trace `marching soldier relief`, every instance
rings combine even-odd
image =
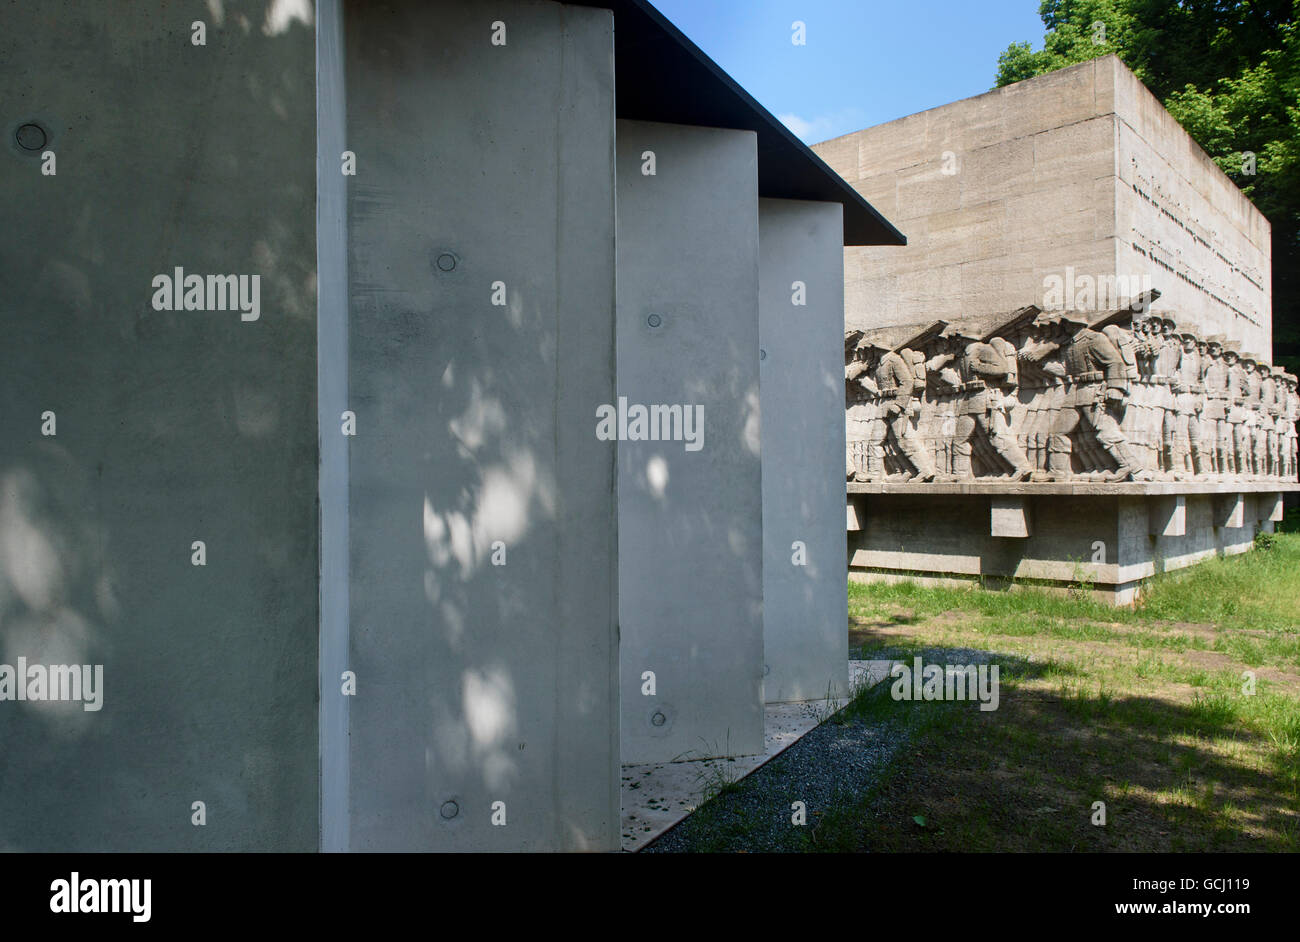
[[[846,477],[851,481],[958,481],[975,479],[1036,482],[1091,481],[1295,481],[1296,473],[1297,378],[1217,334],[1206,336],[1169,313],[1157,315],[1146,310],[1159,292],[1150,292],[1131,307],[1097,315],[1024,309],[983,339],[976,327],[939,322],[896,347],[883,346],[886,331],[846,333]]]

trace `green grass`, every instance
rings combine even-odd
[[[1215,558],[1189,568],[1159,575],[1144,584],[1143,599],[1135,609],[1117,608],[1093,600],[1031,588],[1002,591],[929,587],[906,581],[892,585],[849,582],[850,615],[899,608],[908,608],[911,617],[933,616],[953,610],[1001,619],[1071,622],[1083,619],[1101,623],[1137,624],[1164,621],[1211,623],[1224,628],[1246,628],[1295,633],[1300,623],[1300,581],[1295,574],[1300,565],[1300,534],[1276,534],[1273,548],[1240,556]]]
[[[809,808],[809,827],[791,829],[786,848],[814,852],[891,851],[1300,851],[1300,537],[1300,532],[1281,532],[1246,555],[1214,560],[1149,581],[1139,606],[1119,610],[1086,597],[1031,589],[1011,591],[849,583],[850,656],[964,664],[975,649],[1001,668],[1000,706],[996,711],[979,711],[976,703],[894,701],[888,681],[855,693],[842,710],[820,716],[832,729],[865,723],[899,745],[872,785],[857,793],[841,789],[825,807]],[[723,769],[708,790],[716,796],[701,808],[697,851],[736,851],[764,827],[749,780],[731,781]],[[1106,825],[1093,824],[1095,802],[1106,804]]]
[[[1213,560],[1148,581],[1140,605],[1119,610],[1081,596],[1027,589],[1012,591],[850,583],[850,639],[854,656],[906,658],[937,647],[989,650],[1003,666],[1001,708],[982,715],[973,704],[913,704],[876,697],[855,701],[846,712],[897,723],[913,739],[869,794],[850,796],[822,815],[809,850],[1132,850],[1137,851],[1300,850],[1300,534],[1284,531],[1249,554]],[[1091,823],[1092,802],[1105,801],[1109,820],[1103,828]],[[1254,695],[1245,693],[1245,671],[1256,674]]]

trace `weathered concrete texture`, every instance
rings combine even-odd
[[[838,204],[760,199],[760,361],[762,420],[763,583],[765,676],[764,697],[768,702],[817,699],[843,695],[845,687],[847,597],[842,568],[843,542],[840,522],[844,491],[837,468],[844,450],[845,425],[840,418],[843,397],[840,370],[843,316],[842,209]]]
[[[699,450],[688,450],[683,440],[619,442],[618,507],[623,762],[659,762],[683,756],[744,755],[763,750],[762,668],[763,664],[762,579],[763,529],[760,458],[758,284],[758,208],[755,135],[750,132],[622,121],[618,123],[618,393],[632,405],[683,405],[688,411],[702,406],[704,435]],[[655,672],[656,695],[642,695],[644,672]],[[642,173],[653,151],[656,175]]]
[[[206,3],[51,2],[0,8],[0,203],[6,208],[0,255],[5,321],[0,396],[0,663],[103,665],[102,710],[88,713],[76,702],[0,701],[0,849],[31,851],[311,851],[317,847],[317,602],[314,229],[314,45],[310,21],[266,22],[269,2],[241,7],[252,28],[213,17]],[[260,275],[260,318],[244,323],[238,311],[155,311],[151,279],[178,266],[191,274]],[[46,141],[37,152],[18,148],[14,131],[30,121],[42,126]],[[191,45],[193,21],[207,23],[207,46]],[[193,541],[205,542],[206,566],[192,565]],[[195,801],[206,804],[206,827],[191,824]],[[54,153],[55,175],[42,175],[45,150]]]
[[[1268,494],[1300,490],[1300,484],[1275,480],[1184,481],[1120,482],[1086,480],[1047,482],[1016,482],[1005,479],[929,482],[895,481],[848,482],[846,489],[849,495],[886,494],[908,495],[939,494],[949,495],[1022,496],[1060,495],[1065,496],[1120,496],[1147,497],[1200,494],[1241,493]]]
[[[1206,333],[1221,332],[1242,342],[1243,349],[1269,356],[1272,350],[1270,225],[1267,220],[1116,56],[1097,61],[1096,77],[1098,96],[1111,96],[1116,128],[1116,170],[1121,184],[1116,191],[1116,273],[1150,270],[1164,292],[1157,307],[1198,326]]]
[[[624,765],[622,770],[623,851],[636,852],[695,811],[725,783],[738,781],[752,773],[795,743],[847,703],[847,697],[887,679],[893,660],[854,660],[844,662],[849,679],[848,695],[812,702],[765,703],[765,745],[762,754],[739,757]]]
[[[351,849],[356,850],[613,850],[619,845],[615,446],[595,437],[596,408],[614,397],[614,207],[612,21],[607,11],[532,2],[348,3],[345,13],[349,141],[359,168],[349,187],[351,400],[358,432],[350,444],[352,656],[359,689],[351,710]],[[507,46],[489,43],[496,19],[507,23]],[[498,281],[506,304],[492,303]]]
[[[1230,555],[1251,549],[1257,531],[1272,532],[1279,494],[1264,491],[1226,494],[1192,493],[1176,496],[1131,494],[1070,496],[1050,495],[1015,498],[969,494],[881,494],[849,496],[862,528],[848,533],[850,577],[866,581],[911,579],[941,584],[983,583],[1001,589],[1013,579],[1049,587],[1087,586],[1098,599],[1114,604],[1130,604],[1140,596],[1140,582],[1160,572],[1179,569],[1215,555]],[[1008,532],[1006,503],[1017,500],[1031,524],[1027,535]]]
[[[1121,62],[1110,55],[816,145],[814,150],[907,234],[907,247],[857,247],[845,249],[847,325],[855,329],[927,323],[936,318],[986,317],[1034,302],[1046,308],[1045,278],[1110,280],[1124,298],[1152,286],[1163,292],[1157,309],[1267,355],[1271,345],[1270,230],[1266,220]],[[1086,310],[1095,302],[1078,296],[1063,306]],[[1137,291],[1115,278],[1138,279]]]

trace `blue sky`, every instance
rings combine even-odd
[[[1029,41],[1041,49],[1044,29],[1038,14],[1039,0],[652,0],[654,5],[772,113],[779,117],[806,142],[813,143],[987,91],[993,86],[998,56],[1011,41]],[[791,40],[794,21],[806,23],[806,46],[795,46]]]

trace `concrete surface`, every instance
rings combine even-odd
[[[1115,56],[1107,56],[814,145],[814,150],[908,236],[908,246],[845,249],[847,326],[870,328],[995,315],[1032,303],[1044,306],[1044,278],[1147,276],[1162,294],[1155,309],[1242,343],[1245,350],[1271,351],[1270,226],[1265,218]]]
[[[846,487],[851,500],[856,495],[887,494],[911,494],[1039,496],[1165,496],[1198,494],[1243,493],[1266,494],[1300,490],[1300,482],[1288,482],[1276,480],[1250,481],[1126,482],[1077,481],[1073,482],[1015,482],[1004,480],[969,480],[953,482],[933,482],[879,481],[863,483],[851,482]]]
[[[755,135],[751,132],[621,121],[617,125],[618,183],[618,394],[632,404],[703,407],[704,437],[698,450],[689,450],[685,441],[621,441],[618,445],[620,684],[622,695],[622,761],[665,762],[684,754],[745,755],[763,751],[763,618],[762,605],[763,519],[760,458],[758,280],[759,238]],[[655,153],[656,175],[643,175],[647,151]],[[645,696],[647,671],[654,674],[655,694]]]
[[[844,493],[838,469],[845,448],[841,367],[843,311],[842,210],[838,204],[762,199],[759,204],[760,242],[759,330],[762,426],[764,697],[767,702],[820,699],[845,695],[847,597],[842,565],[844,544],[840,521]]]
[[[359,689],[350,711],[351,850],[612,850],[618,847],[615,446],[595,438],[596,406],[614,398],[614,207],[612,21],[607,11],[512,0],[497,4],[404,1],[380,5],[351,1],[345,9],[348,135],[360,168],[349,184],[350,396],[358,430],[351,442],[351,661]],[[490,24],[500,18],[509,24],[507,47],[489,44]],[[505,826],[491,823],[496,802],[504,802]],[[504,306],[490,303],[497,281],[504,283]]]
[[[1174,499],[1160,494],[1030,496],[1021,499],[1032,526],[1027,535],[1000,533],[990,527],[991,502],[1006,499],[975,494],[890,493],[851,497],[861,528],[848,533],[850,578],[865,581],[913,581],[942,585],[968,585],[979,582],[994,588],[1009,588],[1011,580],[1052,588],[1083,587],[1108,604],[1130,604],[1140,596],[1141,580],[1215,556],[1250,551],[1257,531],[1272,532],[1278,497],[1275,483],[1270,491],[1219,494],[1191,492]]]
[[[699,759],[662,763],[625,764],[622,768],[622,850],[630,852],[637,851],[695,811],[722,783],[739,781],[785,750],[842,706],[844,701],[831,699],[765,704],[765,741],[763,754],[729,758]],[[888,677],[893,660],[847,661],[851,692],[872,686]]]
[[[0,849],[20,851],[312,851],[318,848],[315,180],[314,41],[311,17],[269,21],[270,2],[250,2],[215,18],[206,2],[53,1],[0,7],[0,201],[7,221],[0,236],[0,281],[6,326],[0,383],[0,661],[103,665],[103,708],[93,713],[67,702],[0,702]],[[178,266],[190,274],[259,276],[260,317],[246,322],[237,311],[155,311],[151,279]],[[34,121],[44,126],[57,173],[42,175],[42,152],[22,151],[14,142],[16,127]],[[207,46],[190,44],[194,20],[207,23]],[[55,413],[54,435],[42,435],[44,412]],[[203,541],[206,565],[194,565],[194,541]],[[194,825],[194,802],[203,802],[206,824]]]

